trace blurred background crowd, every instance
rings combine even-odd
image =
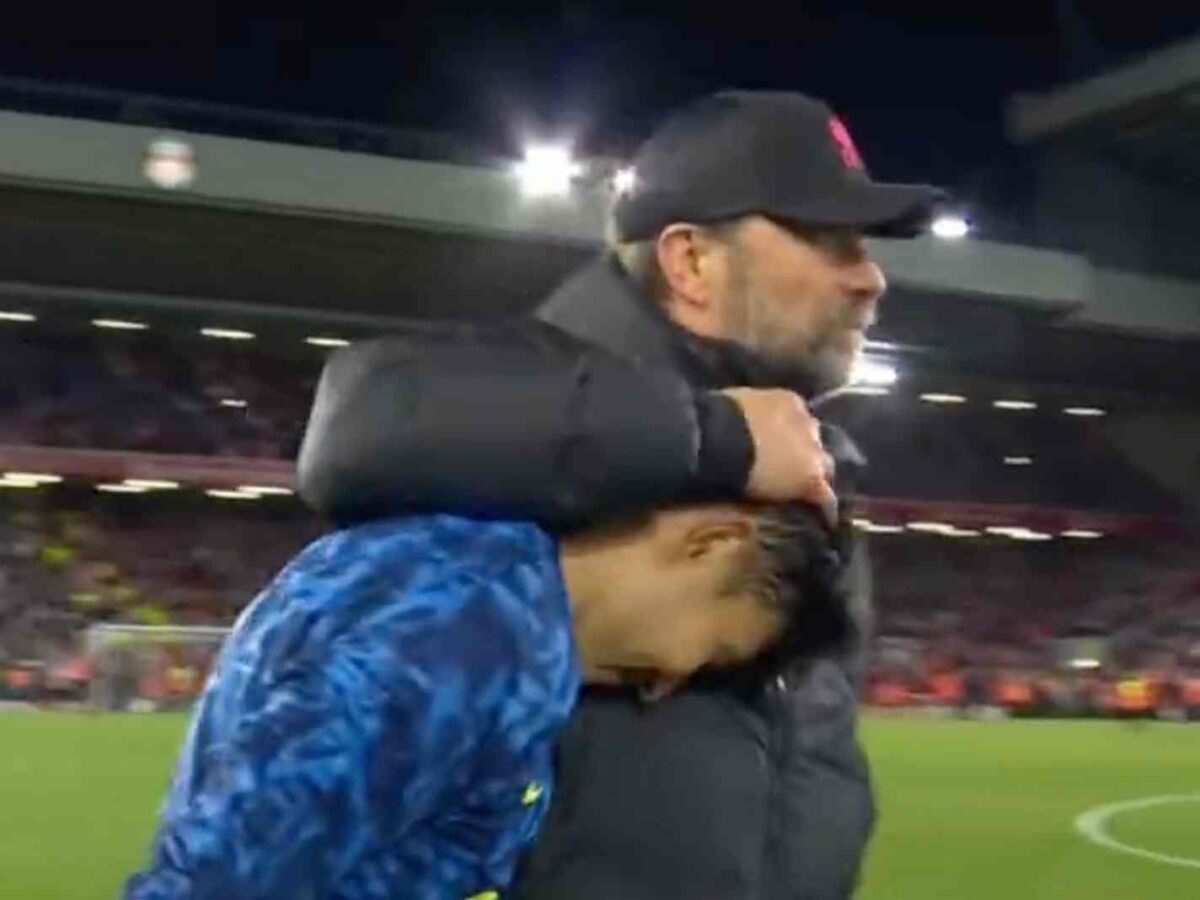
[[[285,458],[292,456],[319,368],[319,359],[300,367],[246,353],[221,353],[211,347],[201,354],[161,340],[139,340],[135,333],[115,336],[114,331],[42,328],[34,334],[0,328],[0,443],[248,457]]]
[[[257,478],[251,464],[271,465],[286,481],[326,349],[294,341],[265,345],[209,337],[181,325],[157,331],[100,327],[63,316],[0,328],[0,452],[71,451],[82,468],[72,477],[12,471],[0,478],[0,700],[79,703],[95,697],[100,679],[106,705],[162,706],[183,702],[199,691],[217,646],[196,626],[226,626],[280,566],[323,527],[285,487],[204,491],[168,480],[87,477],[92,457],[158,461],[192,457],[225,459],[234,482]],[[1009,411],[908,398],[854,390],[827,402],[825,412],[851,429],[867,455],[891,463],[867,468],[857,526],[870,542],[877,605],[872,666],[863,686],[865,700],[885,709],[1001,710],[1020,715],[1185,715],[1200,712],[1200,565],[1177,498],[1118,452],[1099,425],[1122,399],[1108,397],[1104,416],[1067,416],[1055,407]],[[95,626],[136,626],[94,641]],[[929,519],[963,518],[965,509],[975,523],[951,525]],[[121,690],[112,690],[114,666],[122,670]]]

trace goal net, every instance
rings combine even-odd
[[[111,624],[97,624],[86,632],[86,653],[92,674],[88,696],[88,703],[96,709],[115,711],[150,711],[187,709],[202,691],[222,643],[231,629],[224,627],[187,626],[146,626]]]

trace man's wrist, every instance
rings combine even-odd
[[[752,436],[740,406],[733,398],[719,392],[701,392],[696,395],[697,422],[700,436],[695,480],[693,493],[699,498],[712,499],[736,499],[744,496],[755,459],[755,450]]]

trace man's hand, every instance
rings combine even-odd
[[[769,502],[804,501],[819,507],[832,525],[837,523],[837,499],[832,486],[834,462],[821,443],[819,424],[799,395],[788,390],[736,388],[722,391],[738,403],[747,422],[755,446],[755,460],[747,483],[746,494],[750,499]]]

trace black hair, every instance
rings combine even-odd
[[[765,603],[782,614],[785,624],[783,636],[766,655],[767,662],[774,665],[808,655],[814,651],[844,645],[854,638],[855,626],[850,613],[845,575],[853,545],[849,522],[841,521],[836,528],[829,528],[816,507],[796,503],[762,507],[755,515],[758,532],[757,559],[743,587],[755,591]]]

